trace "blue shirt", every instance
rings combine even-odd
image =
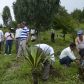
[[[20,40],[26,40],[27,38],[29,33],[29,29],[25,26],[22,30],[20,36]]]

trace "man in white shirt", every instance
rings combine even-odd
[[[18,24],[17,27],[15,34],[16,47],[16,55],[18,52],[19,44],[21,32],[22,31],[21,24]]]
[[[76,60],[76,58],[73,52],[76,48],[76,47],[75,43],[71,43],[69,47],[68,47],[63,50],[62,51],[59,58],[60,60],[60,64],[65,64],[63,65],[69,66],[71,63],[72,62],[75,60]]]
[[[4,36],[3,32],[4,31],[0,30],[0,52],[1,54],[3,42]]]
[[[44,64],[43,73],[42,78],[43,80],[47,80],[49,77],[50,66],[55,62],[54,51],[54,49],[50,46],[46,44],[36,44],[38,45],[34,45],[41,49],[44,53],[50,56],[51,64],[47,59],[46,62]],[[46,56],[46,55],[45,54],[45,56]]]

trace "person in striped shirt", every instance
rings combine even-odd
[[[20,57],[22,55],[26,55],[27,54],[26,50],[26,46],[28,45],[26,45],[29,39],[29,33],[30,31],[26,24],[26,22],[22,22],[21,24],[22,28],[22,30],[20,34],[20,41],[18,50],[17,57]]]

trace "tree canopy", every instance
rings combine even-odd
[[[7,6],[5,6],[3,10],[2,18],[5,26],[9,26],[12,20],[12,19],[9,7]]]
[[[39,29],[43,28],[41,29],[48,28],[49,28],[52,22],[52,20],[57,12],[58,12],[58,8],[59,6],[60,0],[17,0],[13,5],[13,6],[15,17],[17,21],[17,22],[21,22],[24,21],[28,22],[29,25],[32,25],[36,28],[41,28]]]

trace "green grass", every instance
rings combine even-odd
[[[25,59],[21,61],[20,61],[18,66],[14,65],[15,63],[16,65],[15,56],[0,56],[0,61],[1,59],[0,64],[0,84],[32,84],[31,68],[29,67],[27,61]],[[55,73],[54,74],[50,74],[49,80],[45,82],[43,82],[40,78],[39,80],[39,84],[82,84],[84,83],[80,81],[77,76],[78,72],[77,65],[74,63],[72,63],[70,68],[67,68],[59,64],[59,62],[57,58],[56,61],[54,65],[55,71]]]
[[[59,64],[59,59],[58,61],[59,54],[58,56],[57,52],[60,51],[69,45],[71,39],[68,35],[66,38],[67,38],[65,42],[61,37],[57,38],[56,39],[55,43],[52,43],[50,40],[50,33],[48,32],[43,32],[45,33],[41,33],[41,37],[40,41],[38,41],[41,43],[46,43],[50,45],[54,48],[55,52],[56,61],[54,65],[55,71],[52,75],[51,73],[50,76],[48,80],[44,82],[45,81],[42,81],[39,77],[39,84],[83,84],[83,82],[79,80],[78,76],[77,78],[78,74],[78,67],[76,63],[72,63],[71,66],[72,67],[67,68]],[[0,84],[32,84],[31,68],[30,67],[27,62],[24,58],[25,57],[21,57],[21,61],[18,64],[18,66],[16,60],[15,61],[16,55],[14,54],[15,52],[15,48],[13,45],[13,52],[12,56],[8,56],[0,55]],[[33,42],[35,43],[31,43],[28,45],[33,45],[37,43],[39,43],[37,42]],[[60,34],[59,32],[58,34]]]

